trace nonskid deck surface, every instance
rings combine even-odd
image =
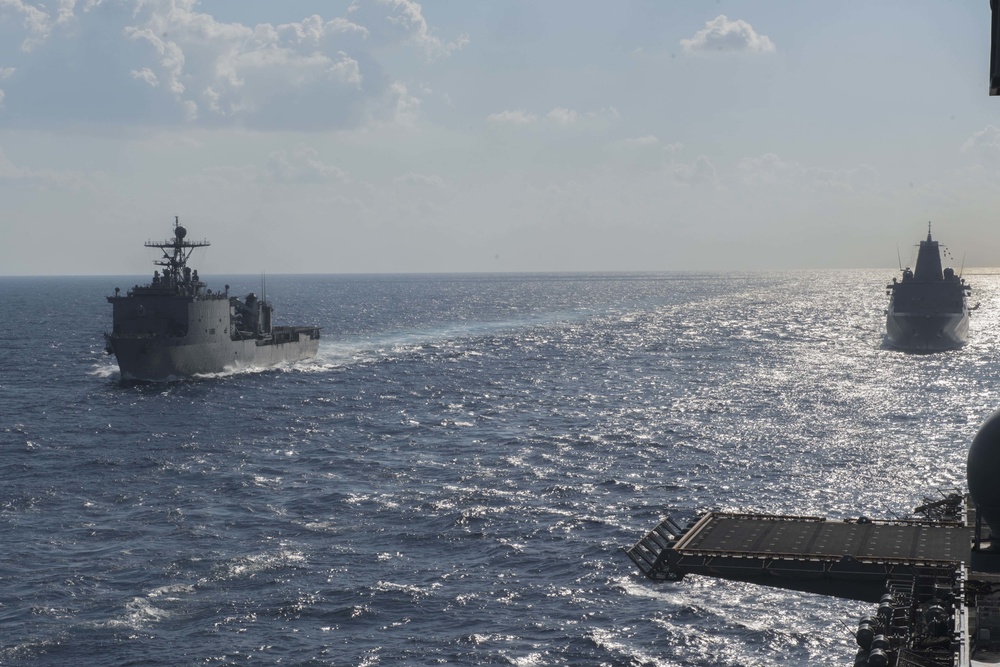
[[[910,520],[887,521],[863,519],[840,521],[811,517],[779,516],[710,512],[684,528],[668,517],[628,550],[628,555],[648,578],[661,581],[677,581],[690,574],[764,583],[773,586],[861,600],[877,601],[883,592],[887,577],[912,573],[915,568],[933,568],[948,572],[969,563],[974,530],[967,522]]]
[[[780,517],[757,515],[732,515],[713,513],[708,515],[673,547],[680,554],[712,554],[727,555],[824,558],[849,556],[859,560],[938,561],[968,561],[973,530],[961,526],[911,522],[858,521],[852,522],[829,521],[810,517]]]
[[[992,552],[975,527],[981,525],[969,496],[954,492],[915,508],[913,518],[889,520],[856,519],[834,520],[815,517],[709,512],[684,525],[668,516],[627,552],[648,579],[677,582],[687,575],[708,576],[848,599],[878,603],[877,614],[863,617],[858,624],[856,665],[894,665],[912,667],[964,667],[992,665],[1000,645],[1000,551]],[[970,567],[979,564],[998,574],[977,572],[970,579]]]

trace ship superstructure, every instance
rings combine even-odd
[[[969,331],[970,310],[967,298],[972,288],[951,268],[943,268],[939,243],[933,240],[929,222],[927,238],[920,242],[915,268],[903,270],[901,280],[894,279],[886,288],[890,300],[886,315],[886,330],[888,342],[892,347],[908,351],[929,352],[956,349],[966,345]]]
[[[267,367],[311,357],[317,353],[320,334],[318,326],[272,326],[272,304],[252,293],[241,299],[229,294],[229,285],[222,291],[212,291],[186,263],[193,250],[210,245],[207,241],[188,241],[187,231],[175,216],[174,237],[162,242],[145,242],[146,247],[160,249],[164,255],[153,263],[163,270],[156,270],[149,285],[136,285],[123,296],[119,288],[107,298],[113,307],[113,329],[105,335],[108,353],[116,356],[123,380],[160,381],[238,369]]]

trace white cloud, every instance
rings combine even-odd
[[[196,117],[190,110],[193,104],[199,117],[203,108],[215,116],[259,119],[284,100],[298,101],[305,97],[320,104],[335,101],[338,95],[328,93],[339,90],[349,96],[361,86],[362,78],[358,61],[342,51],[323,52],[317,48],[328,36],[352,32],[364,34],[364,30],[344,21],[324,22],[314,15],[300,24],[284,24],[276,28],[266,23],[252,28],[236,23],[221,23],[212,16],[194,11],[191,0],[178,7],[152,3],[152,11],[138,17],[143,26],[126,26],[123,33],[130,39],[144,42],[152,46],[157,57],[156,70],[147,67],[137,71],[151,73],[139,77],[146,81],[163,80],[177,102],[185,107],[189,117]]]
[[[184,101],[181,106],[184,120],[188,122],[194,122],[198,117],[198,109],[196,104],[192,101]]]
[[[521,110],[515,110],[511,111],[505,111],[493,114],[486,118],[490,122],[504,124],[525,125],[537,121],[537,115]]]
[[[984,128],[974,133],[970,138],[965,141],[961,147],[961,152],[972,154],[986,161],[992,162],[1000,158],[1000,129],[992,125],[989,125]]]
[[[742,20],[731,21],[724,15],[720,15],[709,22],[690,39],[682,39],[680,43],[683,50],[688,53],[695,54],[724,52],[733,53],[770,53],[776,50],[772,41],[766,36],[758,34],[749,23]]]
[[[155,73],[150,68],[143,68],[140,70],[132,70],[131,73],[132,77],[143,81],[152,87],[156,87],[159,85],[159,81]]]
[[[322,130],[358,127],[388,118],[402,125],[415,125],[421,99],[384,72],[381,60],[392,49],[421,51],[430,61],[445,57],[466,46],[467,36],[448,41],[437,35],[424,17],[419,4],[406,0],[382,0],[352,6],[346,15],[327,19],[315,14],[296,22],[248,24],[217,18],[203,10],[197,0],[58,0],[49,8],[23,0],[0,0],[0,23],[5,23],[6,34],[22,41],[20,61],[12,62],[26,74],[6,87],[7,124],[39,124],[77,120],[112,123],[149,122],[158,124],[193,123],[208,126],[229,125],[262,129]],[[45,75],[48,94],[37,93],[37,80]]]
[[[773,153],[768,153],[759,157],[749,158],[744,158],[738,166],[741,178],[746,183],[753,185],[767,185],[788,182],[805,172],[805,169],[796,163],[783,160]]]
[[[343,18],[336,18],[326,22],[319,15],[314,15],[298,23],[280,24],[276,29],[276,33],[291,33],[298,43],[320,46],[328,36],[339,34],[354,34],[366,39],[371,32],[366,28]]]
[[[20,0],[0,0],[0,19],[6,14],[20,15],[26,35],[20,49],[25,52],[30,52],[46,40],[49,36],[54,22],[46,11]]]
[[[568,108],[558,107],[548,112],[543,118],[557,125],[566,127],[589,123],[618,120],[620,116],[619,112],[613,106],[594,112],[579,112]],[[487,117],[488,122],[517,125],[528,125],[539,121],[540,119],[536,114],[522,110],[498,112]]]
[[[645,136],[625,139],[622,143],[631,146],[638,146],[642,147],[659,145],[659,139],[653,135],[647,135]]]
[[[408,41],[422,49],[429,60],[434,60],[451,55],[454,51],[462,49],[469,43],[468,35],[462,35],[452,42],[445,42],[433,34],[426,20],[423,16],[421,5],[411,0],[379,0],[380,4],[391,7],[394,13],[389,15],[387,19],[390,23],[400,28],[407,36]],[[352,10],[356,11],[359,3],[355,0],[352,4]]]
[[[653,174],[658,174],[673,161],[676,154],[680,149],[680,144],[663,145],[659,137],[653,135],[637,136],[615,141],[610,144],[610,156],[615,160],[617,165],[631,170]]]
[[[738,166],[739,175],[742,182],[753,187],[786,187],[799,191],[805,190],[838,192],[849,194],[861,191],[876,189],[878,185],[878,172],[867,164],[848,169],[835,170],[817,167],[808,167],[792,161],[786,161],[771,152],[760,157],[743,159]]]
[[[290,152],[282,150],[271,154],[268,160],[268,172],[273,180],[280,183],[295,184],[338,182],[348,181],[348,175],[338,167],[326,164],[320,160],[317,151],[311,148],[302,146]]]
[[[690,165],[678,164],[673,165],[671,169],[671,175],[674,182],[679,184],[688,185],[702,185],[715,186],[717,183],[717,177],[715,168],[706,156],[699,156],[694,163]]]
[[[616,121],[620,118],[619,112],[613,107],[608,107],[594,112],[579,112],[564,108],[558,108],[554,109],[547,114],[546,118],[560,125],[566,126],[582,124],[591,124]]]
[[[683,144],[678,142],[674,143],[663,145],[663,154],[671,158],[672,158],[680,154],[683,149]]]
[[[395,82],[389,86],[389,96],[393,101],[394,110],[392,116],[392,122],[403,127],[412,127],[416,126],[417,116],[421,105],[421,101],[418,97],[411,95],[406,85],[401,82]]]
[[[10,78],[17,69],[13,67],[9,67],[7,68],[0,68],[0,81]],[[4,105],[5,91],[2,89],[0,89],[0,110],[4,110]]]
[[[547,114],[547,118],[561,125],[572,125],[577,121],[579,114],[575,111],[564,108],[555,108]]]

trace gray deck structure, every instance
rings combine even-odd
[[[981,539],[982,525],[970,498],[954,493],[916,509],[917,518],[900,520],[833,520],[816,517],[710,512],[683,526],[668,516],[627,552],[645,576],[656,581],[678,581],[690,573],[863,601],[878,602],[878,615],[861,619],[856,636],[859,647],[854,664],[863,667],[973,667],[995,653],[1000,635],[1000,575],[975,570],[998,571],[1000,552]]]
[[[889,521],[864,519],[841,521],[812,517],[782,516],[710,512],[684,528],[668,517],[627,552],[646,577],[654,580],[677,581],[688,573],[761,583],[773,586],[867,601],[877,601],[884,592],[887,577],[911,574],[921,567],[953,571],[961,565],[968,565],[975,531],[965,522],[909,520]]]

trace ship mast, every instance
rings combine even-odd
[[[939,242],[932,240],[931,229],[931,222],[928,222],[928,232],[926,241],[920,241],[913,277],[919,281],[943,281],[943,269]]]
[[[185,278],[184,272],[187,260],[195,248],[210,246],[208,241],[195,242],[186,240],[187,230],[179,224],[179,216],[175,216],[174,238],[159,242],[147,241],[144,245],[151,248],[159,248],[163,253],[163,257],[153,263],[164,268],[164,279],[171,285],[178,285],[183,283]]]

